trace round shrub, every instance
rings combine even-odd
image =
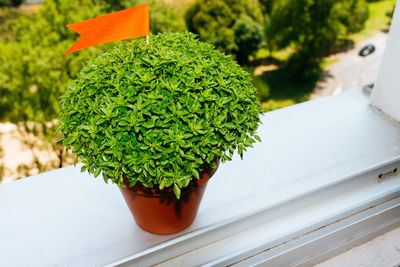
[[[207,165],[216,168],[216,163],[212,160],[218,156],[222,162],[230,160],[236,148],[240,155],[259,138],[255,133],[258,127],[261,110],[256,91],[247,72],[243,70],[229,57],[214,49],[212,45],[198,41],[195,35],[190,33],[167,33],[150,36],[149,44],[142,38],[121,42],[112,50],[87,62],[75,80],[71,80],[65,94],[61,99],[60,122],[59,129],[63,134],[61,140],[67,149],[71,149],[83,162],[82,171],[87,170],[96,177],[102,172],[106,182],[110,179],[119,186],[123,186],[124,176],[133,187],[138,181],[147,187],[157,186],[161,189],[172,186],[178,199],[180,194],[180,189],[186,187],[193,178],[199,179],[199,175]]]

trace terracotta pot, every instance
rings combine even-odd
[[[120,188],[124,198],[137,224],[143,229],[149,232],[157,234],[169,234],[178,232],[190,226],[196,217],[199,205],[207,185],[208,181],[217,170],[207,167],[200,175],[200,180],[192,180],[188,186],[181,190],[181,196],[179,200],[175,196],[172,188],[161,190],[157,188],[149,188],[145,187],[139,183],[132,187]],[[219,159],[216,158],[217,167],[219,164]]]

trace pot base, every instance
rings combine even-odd
[[[192,192],[182,193],[180,200],[176,199],[175,194],[170,194],[162,196],[149,196],[133,193],[130,189],[120,187],[120,189],[136,222],[142,229],[155,234],[170,234],[178,232],[190,226],[196,217],[199,205],[207,185],[207,182]]]
[[[207,185],[208,180],[212,177],[217,169],[207,168],[200,174],[200,180],[192,180],[186,188],[182,189],[180,199],[177,199],[172,189],[160,190],[156,188],[147,188],[139,183],[132,187],[128,187],[125,182],[126,188],[120,187],[121,192],[137,224],[146,231],[156,234],[170,234],[178,232],[190,226],[196,217],[199,206]],[[217,157],[215,160],[219,166],[219,160]]]

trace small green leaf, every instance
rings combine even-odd
[[[137,181],[136,179],[132,180],[131,179],[129,186],[130,187],[132,187],[136,185]]]
[[[186,158],[192,161],[196,160],[195,159],[195,157],[194,156],[190,154],[186,154]]]
[[[242,160],[243,158],[243,154],[244,146],[241,144],[239,144],[238,149],[238,153],[240,156]]]
[[[83,165],[80,170],[80,172],[85,172],[87,170],[88,166],[87,165]]]
[[[188,186],[190,182],[190,176],[189,178],[183,179],[182,184],[183,182],[182,187],[184,188]]]
[[[159,185],[159,189],[161,190],[164,189],[165,185],[165,179],[162,179]]]
[[[181,190],[176,183],[175,185],[174,183],[174,192],[178,200],[179,199],[180,199],[181,194]]]
[[[101,168],[97,168],[94,173],[94,176],[97,177],[98,177],[101,172]]]
[[[173,179],[169,178],[164,179],[166,180],[165,183],[165,187],[168,187],[172,185],[173,183]]]
[[[154,126],[154,122],[153,121],[149,121],[145,123],[142,125],[146,128],[153,128]]]
[[[102,163],[102,166],[107,167],[115,167],[115,163],[108,161],[106,161]]]
[[[109,179],[105,173],[103,171],[103,180],[106,181],[104,182],[108,184],[108,179]]]
[[[200,179],[200,177],[199,173],[196,169],[192,169],[192,173],[193,175],[196,179]]]

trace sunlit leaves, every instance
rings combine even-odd
[[[223,161],[230,160],[235,150],[242,156],[247,147],[251,147],[259,137],[255,135],[259,122],[260,108],[256,92],[251,83],[249,75],[227,56],[214,49],[211,45],[199,42],[193,34],[185,33],[152,35],[148,46],[143,38],[122,42],[111,51],[88,62],[78,75],[76,80],[71,81],[66,93],[61,100],[60,128],[63,133],[62,142],[78,156],[83,159],[84,169],[97,176],[101,173],[106,181],[110,180],[121,186],[125,174],[131,186],[139,182],[148,187],[172,188],[179,199],[182,189],[187,187],[192,179],[200,179],[201,173],[206,165],[216,166],[212,159],[219,157]]]

